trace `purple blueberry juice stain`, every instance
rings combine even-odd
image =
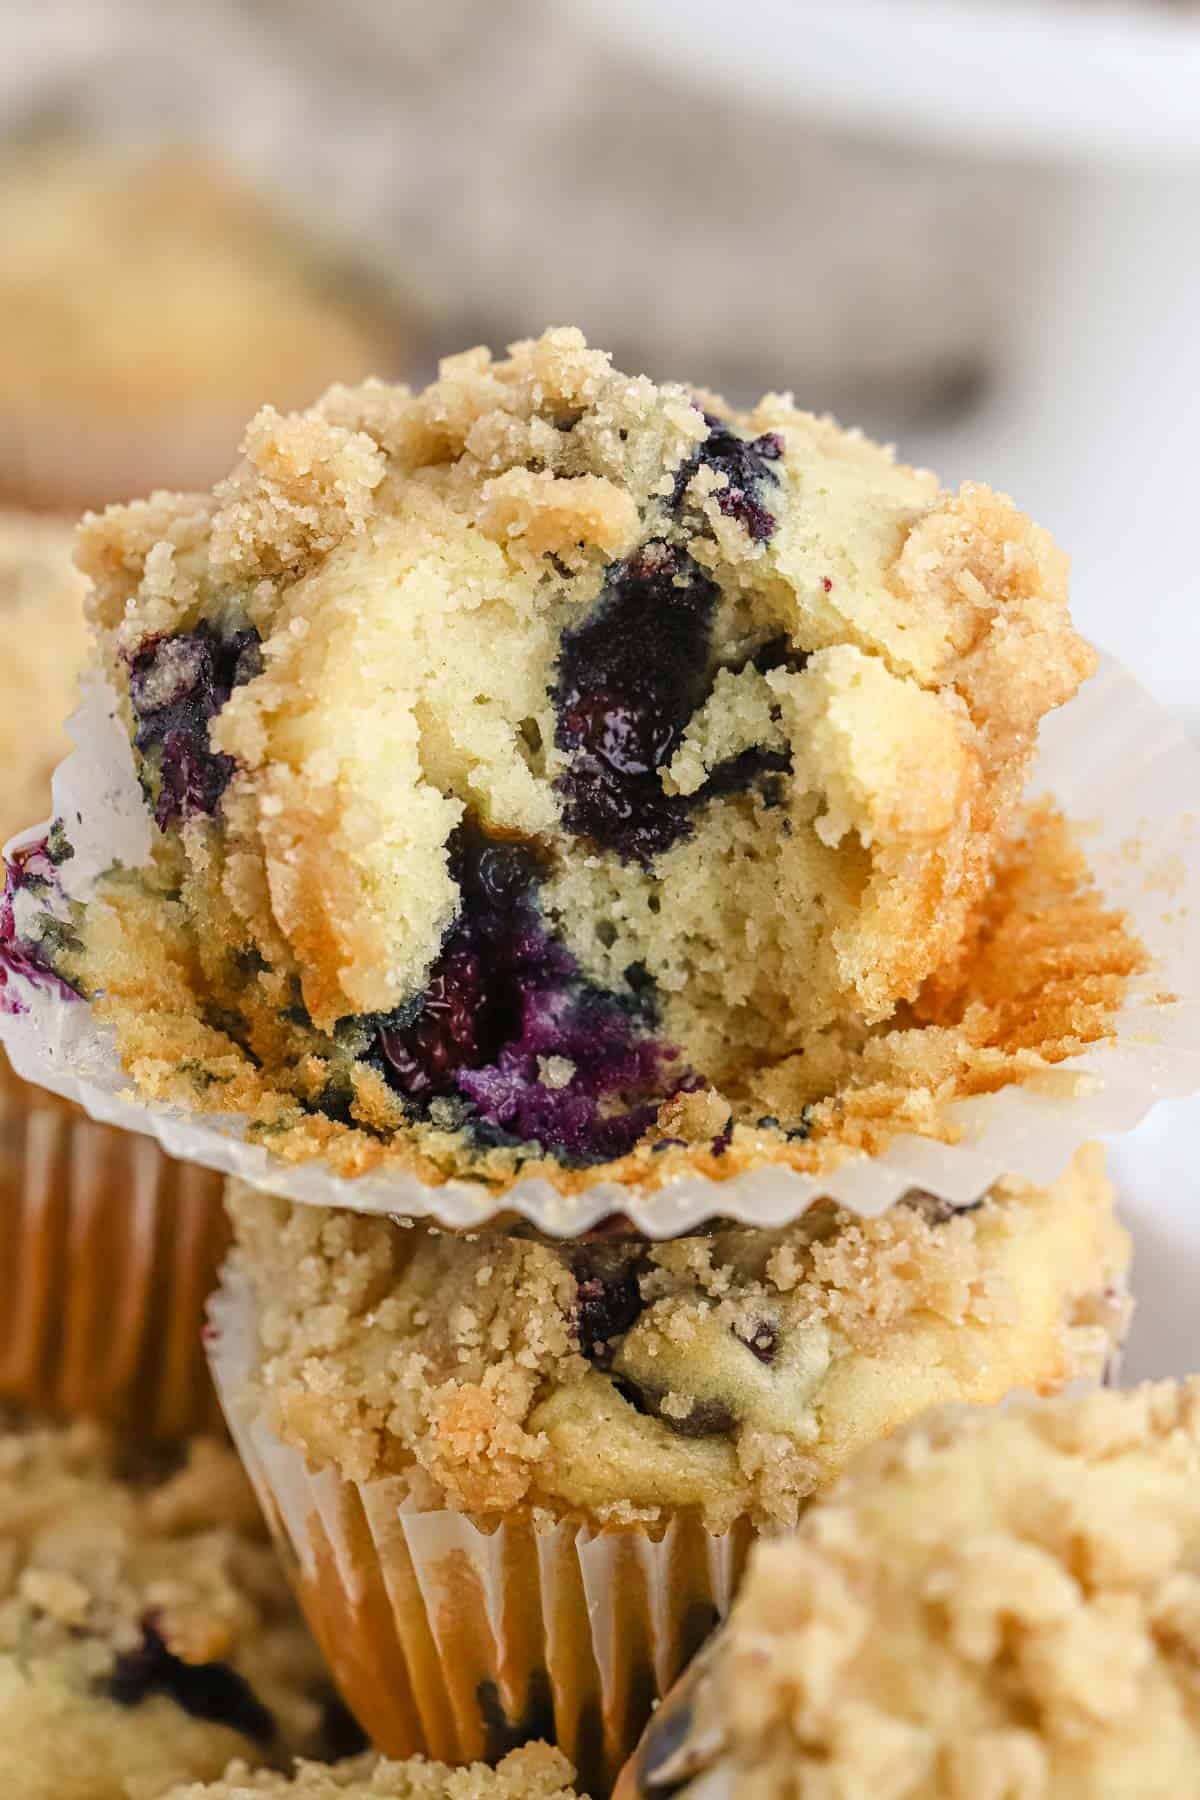
[[[432,1100],[454,1097],[463,1103],[463,1120],[481,1141],[532,1146],[584,1165],[608,1161],[628,1152],[652,1123],[663,1100],[697,1081],[673,1047],[651,1034],[648,997],[603,992],[584,977],[572,955],[550,936],[536,898],[540,864],[527,847],[488,839],[472,827],[456,834],[451,866],[461,892],[461,908],[420,999],[377,1023],[373,1059],[418,1116],[428,1117]]]
[[[388,1027],[380,1031],[380,1043],[394,1083],[411,1099],[422,1100],[453,1092],[458,1072],[484,1061],[504,1032],[497,1017],[502,984],[485,976],[481,957],[468,929],[458,929],[444,949],[422,998],[419,1012],[411,1025]]]
[[[736,1428],[737,1420],[731,1408],[718,1399],[693,1397],[689,1411],[681,1415],[674,1408],[663,1410],[668,1391],[645,1381],[635,1381],[626,1374],[612,1377],[612,1385],[626,1403],[642,1416],[656,1418],[673,1434],[684,1438],[695,1439],[731,1435]]]
[[[461,1073],[458,1089],[475,1103],[481,1116],[522,1141],[533,1141],[579,1162],[604,1162],[627,1154],[653,1123],[662,1101],[679,1088],[669,1069],[678,1052],[653,1038],[637,1036],[628,1013],[616,1000],[576,981],[566,988],[528,989],[522,997],[518,1037],[503,1046],[493,1064]],[[573,1066],[563,1087],[548,1086],[540,1078],[544,1061],[561,1057]]]
[[[79,999],[78,991],[54,967],[55,954],[73,942],[68,918],[61,916],[70,909],[57,871],[74,853],[58,820],[46,835],[12,852],[5,862],[5,882],[0,897],[0,1010],[13,1015],[26,1011],[26,1004],[12,984],[14,976],[62,999]],[[18,902],[23,898],[33,900],[35,908],[22,926],[17,919]]]
[[[739,522],[754,542],[766,542],[776,530],[777,518],[764,502],[764,494],[779,486],[779,477],[773,466],[784,454],[784,442],[779,434],[771,431],[751,440],[740,436],[731,426],[706,411],[704,415],[710,434],[677,471],[671,506],[681,506],[687,487],[702,465],[725,477],[727,483],[713,492],[721,512]]]
[[[130,661],[129,696],[137,723],[133,744],[157,774],[158,790],[153,813],[159,830],[214,811],[234,772],[234,760],[210,747],[209,724],[220,712],[234,688],[250,680],[262,670],[259,634],[250,626],[221,634],[204,622],[195,631],[151,640]]]
[[[733,1121],[732,1114],[720,1132],[714,1136],[710,1143],[710,1153],[719,1158],[724,1155],[732,1142],[733,1134]]]

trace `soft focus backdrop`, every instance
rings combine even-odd
[[[745,0],[338,0],[0,0],[0,496],[71,506],[156,479],[205,480],[229,458],[239,417],[258,396],[293,405],[339,372],[423,376],[441,352],[483,339],[498,346],[551,322],[577,322],[628,366],[703,382],[741,401],[773,385],[897,439],[906,454],[1007,486],[1074,551],[1080,619],[1172,703],[1200,714],[1200,646],[1191,559],[1200,256],[1200,6],[1178,0]],[[146,160],[194,158],[178,189]]]

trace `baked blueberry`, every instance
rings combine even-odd
[[[643,1250],[623,1243],[585,1243],[574,1255],[572,1266],[578,1284],[575,1308],[575,1330],[583,1356],[598,1366],[606,1366],[621,1339],[644,1310],[639,1278],[647,1264]]]
[[[121,1707],[133,1708],[157,1693],[167,1697],[190,1716],[228,1727],[256,1743],[267,1746],[276,1735],[275,1722],[268,1708],[257,1698],[247,1678],[229,1665],[221,1661],[190,1663],[175,1655],[168,1647],[152,1615],[143,1620],[141,1642],[136,1648],[118,1653],[113,1669],[102,1684],[102,1691]]]
[[[672,499],[677,508],[683,500],[690,482],[702,466],[712,470],[723,482],[714,491],[721,512],[736,520],[756,543],[767,540],[774,532],[777,521],[765,502],[765,491],[779,487],[779,476],[774,466],[785,456],[785,442],[779,431],[770,431],[750,439],[713,414],[704,412],[708,435],[677,472]]]
[[[131,660],[128,682],[129,701],[136,721],[133,742],[142,759],[143,778],[154,794],[154,817],[160,830],[214,810],[232,775],[234,760],[210,747],[209,727],[234,688],[263,672],[258,633],[251,626],[217,632],[205,622],[194,631],[159,638],[143,646]]]
[[[712,617],[720,592],[688,556],[660,540],[648,543],[632,558],[610,569],[599,603],[583,625],[563,633],[555,692],[558,744],[571,760],[558,781],[566,830],[648,866],[686,830],[690,808],[684,798],[665,795],[660,777],[708,689]]]
[[[599,1163],[625,1155],[652,1124],[662,1101],[693,1080],[672,1046],[659,1042],[646,1028],[651,1015],[644,990],[636,1007],[588,982],[572,954],[552,938],[537,903],[538,860],[525,848],[491,841],[475,827],[459,834],[451,855],[461,894],[459,917],[436,961],[427,987],[395,1017],[377,1027],[386,1080],[426,1114],[432,1098],[457,1094],[470,1104],[462,1123],[497,1128],[514,1144],[527,1144],[574,1162]]]

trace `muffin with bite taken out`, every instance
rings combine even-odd
[[[244,459],[210,496],[159,496],[89,521],[80,539],[94,625],[154,825],[151,863],[103,879],[54,965],[114,1028],[125,1066],[145,1097],[246,1117],[250,1133],[285,1158],[325,1157],[344,1174],[386,1164],[435,1184],[465,1174],[501,1190],[532,1171],[570,1188],[604,1177],[650,1184],[692,1167],[719,1173],[792,1157],[847,1069],[972,942],[1045,713],[1073,694],[1094,660],[1070,625],[1063,556],[1010,502],[975,484],[952,493],[867,440],[772,395],[744,416],[693,390],[624,375],[572,330],[556,330],[494,362],[483,350],[448,359],[428,390],[334,389],[308,414],[261,413],[246,434]]]

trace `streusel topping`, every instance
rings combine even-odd
[[[963,1213],[918,1195],[871,1221],[822,1205],[780,1232],[717,1224],[709,1233],[659,1244],[619,1235],[566,1244],[499,1229],[460,1238],[418,1225],[286,1203],[231,1183],[230,1203],[257,1315],[259,1354],[254,1386],[269,1423],[317,1464],[332,1464],[353,1481],[403,1473],[419,1502],[485,1514],[527,1505],[612,1519],[655,1518],[662,1509],[695,1508],[719,1528],[745,1512],[775,1526],[793,1523],[801,1502],[831,1479],[855,1448],[938,1400],[999,1398],[1014,1387],[1053,1389],[1080,1373],[1099,1371],[1124,1325],[1123,1274],[1129,1252],[1098,1151],[1087,1152],[1048,1190],[1006,1183]]]
[[[539,1742],[511,1752],[493,1769],[483,1764],[454,1768],[418,1757],[399,1762],[367,1755],[333,1764],[299,1763],[290,1777],[233,1765],[221,1781],[172,1789],[164,1800],[340,1800],[575,1800],[571,1765],[557,1749]]]
[[[68,1792],[85,1800],[157,1795],[175,1781],[212,1778],[235,1756],[283,1767],[294,1754],[324,1754],[339,1720],[328,1680],[271,1549],[252,1493],[230,1449],[197,1439],[178,1466],[158,1453],[132,1454],[98,1426],[80,1423],[59,1427],[7,1423],[0,1435],[0,1787],[9,1794],[49,1800]]]

